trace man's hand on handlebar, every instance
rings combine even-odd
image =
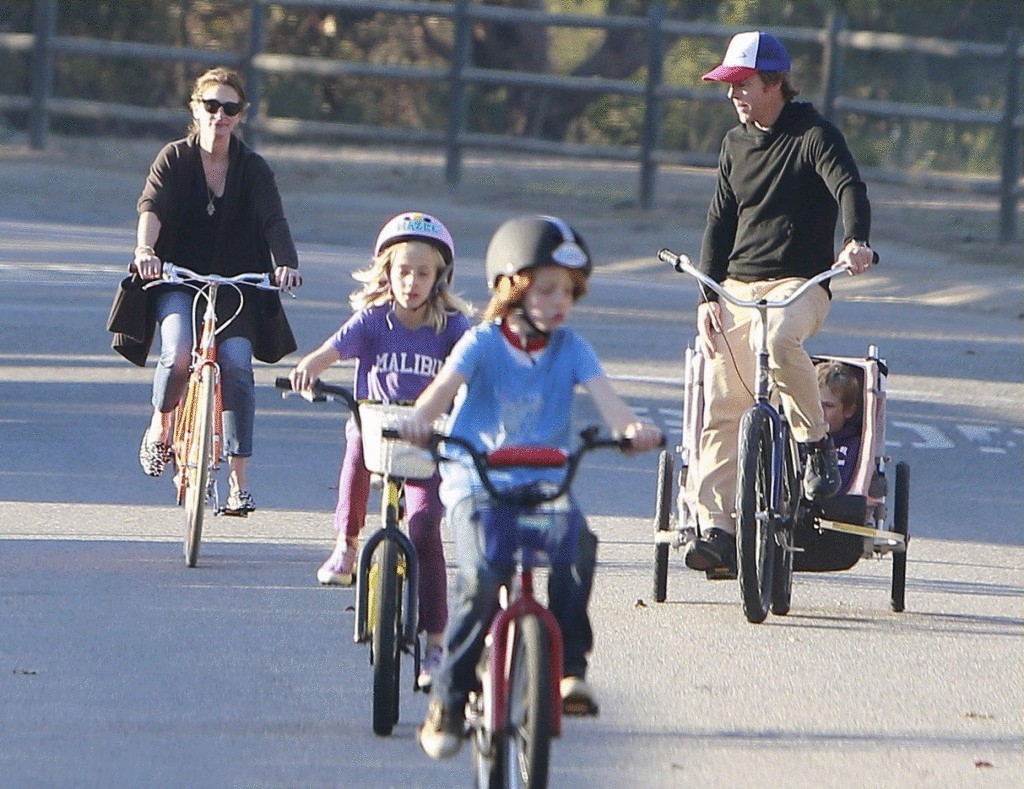
[[[868,243],[856,240],[851,240],[843,247],[833,268],[848,265],[850,275],[856,275],[864,272],[877,260],[877,256]]]

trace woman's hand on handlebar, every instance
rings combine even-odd
[[[158,279],[162,276],[163,264],[160,258],[156,256],[152,247],[144,246],[140,246],[135,249],[132,269],[140,277],[144,280],[153,280]]]
[[[702,354],[709,359],[714,357],[717,349],[716,335],[721,334],[721,304],[716,301],[704,301],[698,305],[697,320],[697,325]]]
[[[294,268],[286,266],[279,266],[274,270],[273,277],[274,283],[283,291],[288,292],[302,285],[302,277],[298,270]]]

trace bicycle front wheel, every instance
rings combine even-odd
[[[210,470],[212,463],[215,386],[215,369],[210,365],[204,365],[200,372],[192,414],[194,420],[187,445],[185,466],[183,470],[185,489],[184,499],[186,518],[184,549],[185,562],[188,567],[194,567],[197,562],[202,532]]]
[[[399,697],[398,680],[400,643],[398,618],[399,612],[398,547],[393,539],[383,539],[375,553],[377,565],[371,576],[372,594],[376,600],[371,613],[373,677],[373,732],[379,736],[390,735],[398,718],[398,705]]]
[[[546,787],[548,780],[551,734],[552,698],[548,635],[537,616],[528,615],[518,619],[510,664],[505,729],[501,739],[499,756],[507,787]]]
[[[772,593],[775,550],[772,517],[769,507],[772,478],[772,431],[770,417],[759,408],[752,408],[744,414],[740,427],[736,502],[738,578],[742,597],[744,614],[750,623],[762,623],[768,614]]]

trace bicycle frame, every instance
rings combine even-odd
[[[216,335],[225,328],[240,314],[244,301],[240,286],[244,284],[268,290],[279,290],[270,281],[269,274],[250,273],[227,277],[201,274],[165,261],[160,279],[146,284],[144,289],[163,283],[186,285],[194,290],[192,318],[194,324],[200,298],[206,302],[200,331],[193,344],[190,372],[185,396],[175,409],[173,444],[177,474],[177,503],[186,506],[185,558],[187,566],[192,567],[197,562],[206,502],[212,498],[216,514],[221,514],[216,479],[224,453],[223,428],[223,405],[219,364],[217,360]],[[233,315],[218,326],[216,311],[218,288],[222,285],[233,287],[239,292],[239,306]]]
[[[594,449],[605,447],[626,448],[629,440],[598,437],[598,428],[591,427],[581,432],[582,445],[573,453],[567,454],[561,450],[547,447],[523,446],[506,447],[484,453],[464,439],[435,433],[430,440],[430,451],[438,461],[447,459],[440,450],[442,444],[451,443],[467,451],[475,466],[488,497],[492,500],[524,508],[535,507],[562,498],[568,494],[584,455]],[[563,643],[559,626],[553,614],[534,596],[533,571],[536,564],[536,553],[531,547],[520,544],[518,567],[519,588],[514,597],[501,607],[489,625],[488,632],[491,641],[488,659],[488,675],[491,686],[491,701],[485,724],[488,732],[501,731],[508,707],[509,662],[515,624],[525,616],[535,616],[548,635],[550,690],[550,735],[560,736],[562,717],[560,683],[562,675]],[[560,485],[545,488],[537,486],[499,490],[490,479],[489,470],[509,467],[550,468],[565,468],[565,474]]]
[[[209,458],[209,465],[211,474],[219,470],[223,455],[223,404],[216,344],[216,304],[218,283],[211,283],[206,288],[198,289],[196,298],[203,296],[206,300],[201,332],[193,348],[189,380],[185,397],[176,409],[173,444],[178,466],[182,471],[178,480],[177,503],[181,504],[185,496],[193,443],[195,437],[193,429],[201,380],[204,369],[210,369],[213,376],[214,398],[213,434]],[[213,494],[215,509],[219,504],[219,497],[214,483]]]
[[[772,404],[770,400],[772,378],[769,365],[768,338],[768,309],[785,308],[798,300],[810,289],[848,271],[848,265],[831,268],[805,281],[789,295],[777,301],[769,301],[765,299],[747,300],[736,297],[715,280],[693,266],[688,256],[661,249],[658,254],[659,259],[670,264],[678,272],[688,274],[735,306],[757,310],[759,318],[759,336],[754,385],[754,408],[761,410],[767,415],[772,426],[772,450],[771,466],[772,482],[770,508],[775,514],[780,511],[784,473],[785,443],[787,435],[783,428],[783,416]]]
[[[414,649],[417,643],[418,615],[417,597],[418,593],[418,558],[411,539],[399,526],[399,512],[403,481],[391,476],[385,476],[382,494],[381,511],[382,527],[369,536],[360,550],[357,566],[356,603],[356,612],[354,630],[354,642],[361,644],[367,643],[372,636],[369,619],[369,578],[374,552],[383,540],[392,540],[397,543],[400,557],[404,560],[404,571],[405,575],[402,640],[404,649]]]

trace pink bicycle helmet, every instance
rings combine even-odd
[[[415,212],[403,212],[388,220],[378,233],[374,249],[374,256],[377,257],[389,247],[400,242],[414,240],[423,241],[432,245],[439,250],[445,263],[445,276],[448,282],[452,280],[455,252],[453,238],[445,225],[435,218],[427,214]]]

